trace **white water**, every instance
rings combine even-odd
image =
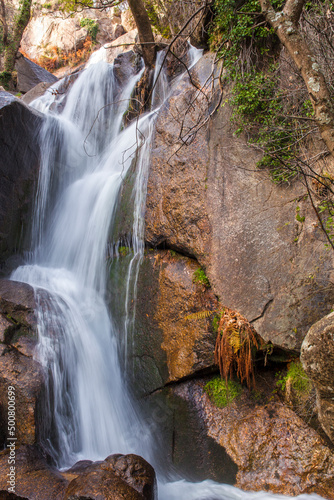
[[[32,261],[13,272],[12,279],[26,282],[35,287],[38,304],[38,324],[40,339],[38,356],[45,368],[47,379],[43,425],[40,430],[42,442],[61,469],[81,459],[102,459],[113,453],[138,453],[155,465],[150,428],[140,418],[126,390],[120,368],[115,328],[104,301],[106,281],[106,253],[108,236],[113,222],[119,189],[137,151],[137,173],[134,190],[133,256],[127,277],[126,332],[133,327],[133,318],[129,311],[129,290],[136,282],[144,247],[143,241],[144,225],[143,211],[145,204],[147,175],[149,164],[149,152],[156,113],[150,113],[121,132],[122,116],[139,75],[134,76],[124,89],[120,88],[111,67],[102,61],[89,66],[80,76],[67,96],[57,97],[58,105],[54,106],[54,97],[49,93],[34,103],[35,107],[46,114],[46,122],[41,134],[43,151],[32,239]],[[265,493],[246,493],[227,485],[219,485],[211,481],[195,484],[182,481],[164,482],[162,473],[159,486],[161,500],[186,499],[275,499],[287,497]],[[153,99],[156,105],[167,96],[167,81],[162,77]],[[321,498],[314,495],[303,495],[298,498]]]

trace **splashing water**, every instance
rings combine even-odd
[[[130,291],[136,284],[140,265],[144,250],[144,211],[150,151],[156,112],[149,113],[121,131],[122,119],[128,105],[132,91],[141,74],[133,74],[125,86],[120,85],[111,65],[99,60],[82,72],[67,95],[56,97],[49,92],[32,104],[45,114],[45,122],[41,133],[42,157],[32,238],[33,255],[30,262],[13,272],[12,279],[28,283],[34,287],[36,292],[39,338],[38,357],[45,369],[46,377],[44,418],[39,430],[41,440],[59,467],[64,468],[81,459],[100,460],[113,453],[138,453],[155,465],[152,440],[149,429],[141,419],[128,394],[121,373],[115,327],[104,300],[106,289],[106,253],[108,237],[112,228],[121,183],[136,158],[136,174],[134,190],[133,256],[126,277],[127,286],[125,332],[133,329],[133,318],[129,311]],[[282,499],[287,497],[265,493],[247,493],[230,486],[207,481],[195,484],[184,481],[166,482],[161,478],[159,486],[161,500],[185,499],[190,500],[218,499],[239,500]],[[151,99],[156,108],[166,99],[168,86],[163,73]],[[190,56],[191,64],[195,64],[201,54],[192,49]],[[300,499],[321,498],[316,495],[300,495]],[[163,57],[159,55],[156,76]]]

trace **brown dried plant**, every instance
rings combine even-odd
[[[215,351],[215,363],[218,364],[221,376],[226,381],[235,374],[239,379],[241,383],[245,382],[248,388],[255,386],[254,369],[254,354],[261,346],[262,340],[255,330],[247,320],[237,312],[225,307],[222,313],[219,323]]]

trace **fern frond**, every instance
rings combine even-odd
[[[195,320],[204,319],[214,314],[214,311],[206,310],[202,311],[199,311],[195,313],[185,316],[185,319],[188,320]]]
[[[262,344],[262,340],[250,323],[242,316],[238,312],[225,308],[221,314],[218,330],[215,351],[215,362],[218,366],[222,377],[225,381],[235,373],[241,382],[245,382],[248,387],[255,384],[253,356],[255,351],[257,351]]]

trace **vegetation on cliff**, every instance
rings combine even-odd
[[[30,19],[32,0],[21,0],[17,11],[13,10],[12,6],[9,4],[10,9],[5,3],[4,0],[0,0],[0,53],[4,52],[4,61],[3,70],[0,74],[0,84],[6,87],[9,85],[12,80],[15,63],[16,55],[20,45],[23,33]]]

